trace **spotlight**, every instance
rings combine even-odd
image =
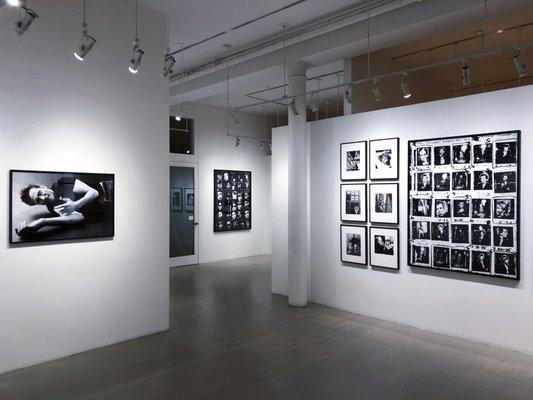
[[[259,147],[261,151],[264,150],[265,144],[264,140],[263,143],[262,141]]]
[[[403,93],[403,98],[405,99],[409,99],[412,95],[410,88],[409,88],[407,80],[408,74],[404,72],[402,75],[401,86]]]
[[[350,104],[352,103],[352,97],[351,90],[351,86],[348,86],[344,94],[344,97],[346,101]]]
[[[182,118],[181,114],[177,114],[175,117],[175,120],[179,122],[183,119]]]
[[[314,113],[318,111],[318,107],[316,103],[312,97],[318,94],[315,92],[313,93],[312,93],[310,97],[309,104],[310,110]]]
[[[15,23],[15,31],[18,35],[22,35],[30,26],[33,22],[38,16],[34,11],[24,6],[20,6],[21,13],[20,18]]]
[[[240,144],[240,138],[238,137],[236,137],[235,143],[235,147],[238,147]]]
[[[470,85],[471,81],[471,72],[468,60],[466,58],[463,62],[461,73],[462,75],[462,83],[463,87],[466,87]]]
[[[239,125],[240,123],[240,119],[238,115],[236,110],[232,110],[230,115],[235,125]]]
[[[528,76],[528,72],[527,69],[523,55],[523,49],[519,49],[517,53],[513,56],[513,61],[517,69],[520,78],[524,78]]]
[[[289,107],[292,113],[295,117],[299,117],[300,115],[298,111],[295,103],[295,99],[293,98],[289,104]]]
[[[7,0],[7,4],[9,4],[11,6],[15,7],[19,7],[21,4],[22,3],[21,0]]]
[[[140,49],[139,44],[139,40],[140,39],[136,38],[133,45],[132,52],[132,57],[130,61],[129,71],[133,74],[137,74],[138,73],[138,69],[141,63],[143,55],[144,55],[144,51]]]
[[[175,58],[171,55],[169,54],[171,50],[167,47],[164,60],[163,76],[166,77],[173,72],[173,66],[174,66],[176,62]]]
[[[88,35],[87,30],[87,25],[83,23],[83,28],[81,36],[81,43],[78,49],[74,52],[74,56],[80,61],[84,61],[85,58],[96,42],[96,41],[92,36]]]
[[[383,98],[378,85],[380,80],[376,79],[373,82],[372,88],[372,92],[376,102],[380,103],[383,99]]]

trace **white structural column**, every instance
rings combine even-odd
[[[288,65],[288,96],[295,99],[295,104],[298,117],[289,106],[288,112],[289,146],[288,157],[289,161],[288,198],[288,254],[289,276],[289,305],[295,307],[303,307],[307,305],[308,297],[308,282],[309,268],[308,249],[307,182],[307,152],[306,129],[306,64],[302,62],[296,62]]]

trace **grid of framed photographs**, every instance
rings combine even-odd
[[[408,229],[409,233],[408,262],[412,266],[449,270],[518,280],[520,276],[519,253],[519,215],[520,131],[493,133],[411,141],[409,143],[409,208]]]
[[[370,238],[367,237],[368,231],[367,223],[387,225],[397,225],[399,221],[399,186],[397,182],[348,183],[344,182],[340,186],[341,221],[345,222],[362,223],[366,226],[347,225],[343,223],[340,227],[341,261],[345,263],[350,263],[367,265],[367,251],[370,250],[370,265],[384,268],[399,269],[399,228],[379,227],[373,225],[370,229]],[[366,141],[344,143],[340,144],[340,177],[342,181],[368,181],[367,170],[370,170],[370,180],[376,181],[397,180],[399,176],[399,138],[371,140],[368,146]],[[369,191],[367,198],[367,186]]]

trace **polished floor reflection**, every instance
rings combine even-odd
[[[431,333],[408,327],[314,305],[301,309],[289,309],[285,297],[270,294],[270,257],[263,256],[171,270],[171,328],[169,332],[149,336],[6,374],[0,377],[0,399],[70,399],[158,399],[230,399],[234,400],[277,399],[470,399],[497,400],[533,399],[533,357]]]

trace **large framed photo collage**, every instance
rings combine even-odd
[[[453,271],[519,280],[520,276],[519,257],[520,220],[520,131],[503,132],[409,141],[408,232],[409,237],[408,262],[410,266]]]
[[[390,269],[399,269],[399,229],[394,226],[399,224],[399,184],[395,181],[399,180],[399,138],[385,139],[344,143],[340,144],[340,178],[342,182],[340,186],[340,218],[342,222],[340,227],[341,262],[357,264]],[[369,177],[372,183],[366,183]],[[367,226],[370,221],[371,227]]]

